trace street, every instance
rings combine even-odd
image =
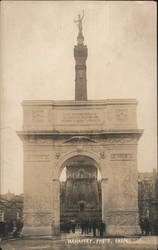
[[[65,236],[67,235],[63,235],[59,238],[53,239],[46,237],[48,238],[37,238],[39,239],[33,238],[23,238],[3,240],[0,245],[2,250],[64,250],[68,249],[83,250],[94,249],[123,250],[129,250],[127,249],[134,250],[140,249],[145,250],[156,250],[158,247],[158,241],[157,236],[146,236],[134,238],[97,238],[99,237],[94,238],[90,236],[89,237],[85,236],[77,236],[73,237],[73,235],[69,235],[69,237]]]

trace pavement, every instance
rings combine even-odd
[[[93,237],[91,234],[87,235],[83,235],[79,232],[67,234],[63,234],[59,237],[32,237],[10,238],[6,240],[2,240],[0,244],[0,250],[57,250],[88,250],[90,249],[95,250],[99,249],[116,250],[158,250],[158,236],[154,236],[122,237]]]

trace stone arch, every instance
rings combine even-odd
[[[93,160],[97,169],[99,169],[101,176],[102,174],[102,166],[101,168],[102,163],[97,154],[89,151],[85,151],[79,152],[76,150],[71,152],[70,152],[66,154],[62,157],[59,160],[56,165],[57,173],[57,178],[59,179],[61,173],[65,166],[66,165],[64,165],[67,160],[76,156],[84,156],[89,158]]]
[[[67,165],[68,162],[74,159],[75,162],[74,156],[75,157],[81,157],[79,156],[86,158],[84,159],[89,158],[92,164],[100,173],[102,179],[102,174],[101,169],[102,171],[102,166],[104,163],[103,159],[100,157],[100,153],[98,151],[98,154],[94,152],[90,151],[82,150],[83,151],[76,150],[68,152],[65,154],[61,155],[61,156],[56,164],[56,178],[54,184],[58,186],[58,187],[56,190],[56,196],[57,198],[54,202],[56,203],[57,209],[57,214],[54,216],[56,221],[55,224],[59,231],[60,225],[60,220],[62,219],[61,215],[60,204],[60,193],[61,189],[60,182],[59,178],[62,171]],[[86,207],[86,203],[88,203],[88,201],[85,195],[81,190],[81,194],[85,196],[83,196],[79,198],[80,202],[78,203],[80,211],[84,211],[85,207]],[[99,214],[102,218],[102,207],[100,207],[99,213]],[[98,204],[96,200],[96,209],[98,209]],[[102,186],[101,184],[101,193],[103,193]],[[102,195],[101,197],[101,202],[100,206],[101,206],[102,202]],[[80,204],[81,202],[81,206]]]

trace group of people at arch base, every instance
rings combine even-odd
[[[80,222],[75,222],[75,220],[71,220],[63,223],[62,222],[60,228],[61,232],[68,233],[72,232],[73,234],[77,229],[77,231],[80,230],[81,234],[93,234],[93,237],[99,236],[102,237],[106,235],[106,224],[104,223],[100,220],[87,220]],[[141,218],[139,223],[142,235],[158,235],[158,220],[153,221],[152,225],[148,218],[144,217],[146,218]]]
[[[75,220],[70,220],[72,221],[68,221],[63,223],[62,222],[60,228],[61,232],[68,233],[73,232],[71,233],[75,233],[77,231],[75,230],[80,230],[81,234],[89,234],[93,233],[93,237],[94,237],[98,236],[103,237],[103,236],[106,231],[106,227],[105,223],[100,220],[87,220],[80,222],[75,222]]]
[[[5,239],[7,239],[11,237],[15,237],[13,238],[19,237],[23,227],[23,222],[19,219],[17,220],[12,220],[0,221],[0,240]]]
[[[149,218],[147,217],[141,217],[139,223],[142,235],[158,235],[158,220],[154,219],[156,220],[149,220]]]

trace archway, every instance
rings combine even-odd
[[[102,217],[102,209],[101,174],[99,170],[98,165],[95,160],[89,157],[84,155],[80,154],[73,156],[64,161],[61,167],[62,171],[60,173],[60,232],[70,232],[72,224],[76,224],[77,228],[81,227],[81,224],[89,225],[90,226],[93,220],[100,221]]]

